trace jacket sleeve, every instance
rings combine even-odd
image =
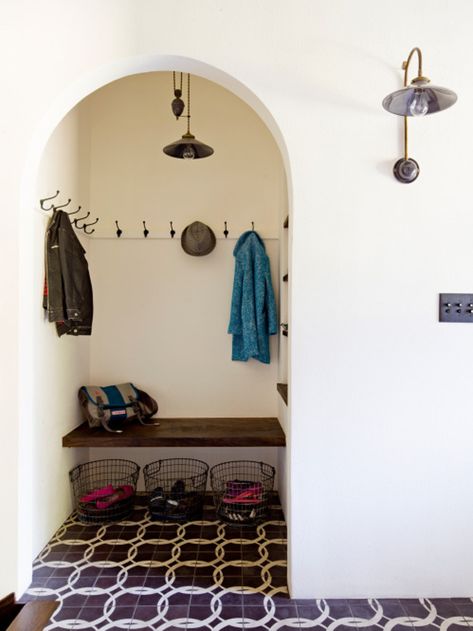
[[[253,357],[259,354],[257,311],[257,297],[255,293],[255,286],[254,267],[252,261],[247,261],[243,273],[243,284],[241,313],[242,315],[242,325],[243,343],[245,351],[248,357]]]
[[[266,308],[268,320],[268,334],[271,335],[278,333],[278,317],[276,303],[272,284],[269,260],[268,258],[268,262],[266,266],[265,281]]]
[[[243,269],[240,261],[236,260],[235,265],[234,284],[233,284],[231,308],[230,319],[228,330],[228,333],[238,335],[242,335],[242,302],[243,280]]]
[[[61,218],[58,241],[59,245],[59,252],[63,292],[64,308],[66,319],[69,320],[81,321],[85,315],[82,312],[82,304],[84,299],[85,291],[83,284],[83,274],[81,274],[80,259],[83,255],[84,251],[81,245],[73,231],[67,214],[64,214]]]
[[[59,251],[59,223],[60,217],[59,212],[51,218],[46,232],[45,253],[45,286],[43,294],[43,304],[47,311],[48,320],[51,322],[63,321],[65,319],[63,295],[63,290],[61,274],[61,265]]]

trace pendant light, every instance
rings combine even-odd
[[[429,84],[430,80],[422,75],[422,54],[420,48],[416,47],[410,51],[407,60],[401,65],[404,71],[404,87],[386,96],[381,104],[389,112],[404,117],[404,157],[399,159],[394,166],[393,171],[397,180],[403,183],[410,183],[417,179],[419,172],[419,164],[413,159],[408,157],[408,127],[407,116],[420,117],[444,110],[452,106],[457,101],[457,95],[449,89]],[[418,71],[417,75],[408,86],[407,79],[409,64],[415,52],[418,57]]]
[[[198,159],[207,157],[213,154],[214,152],[213,148],[196,139],[194,135],[190,131],[190,121],[191,117],[190,102],[190,74],[188,74],[187,91],[187,132],[178,140],[164,147],[163,151],[167,155],[171,157],[188,160]]]

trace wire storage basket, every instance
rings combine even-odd
[[[269,464],[255,461],[242,460],[220,463],[210,469],[210,479],[217,515],[221,520],[229,524],[238,526],[253,525],[265,519],[268,514],[275,475],[275,468]]]
[[[133,511],[140,466],[134,462],[123,459],[105,459],[80,464],[71,470],[69,474],[74,500],[74,504],[80,521],[87,523],[104,523],[122,520],[129,516]]]
[[[190,521],[201,517],[203,508],[209,467],[205,462],[190,458],[171,458],[159,460],[148,464],[143,468],[145,485],[150,513],[152,518],[167,521]]]

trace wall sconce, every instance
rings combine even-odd
[[[178,140],[164,147],[163,150],[165,154],[171,157],[188,160],[198,159],[208,157],[214,153],[213,148],[196,139],[194,135],[190,131],[190,121],[191,117],[190,104],[190,74],[188,74],[187,89],[187,132]],[[173,113],[177,116],[173,105]]]
[[[448,89],[430,84],[430,80],[422,75],[422,54],[420,48],[416,47],[411,50],[407,59],[402,65],[404,72],[404,87],[386,96],[381,104],[389,112],[404,117],[404,157],[399,159],[395,164],[393,168],[394,175],[399,182],[410,183],[416,180],[419,174],[419,164],[413,159],[408,157],[408,116],[414,116],[419,117],[447,109],[456,102],[457,96],[454,92]],[[414,52],[418,57],[418,73],[408,86],[407,82],[408,68]]]

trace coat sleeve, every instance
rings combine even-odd
[[[278,317],[274,292],[272,284],[269,260],[269,258],[266,266],[265,281],[266,308],[268,320],[268,334],[271,335],[278,333]]]
[[[233,286],[230,319],[228,330],[228,333],[236,335],[242,335],[242,302],[243,280],[243,269],[240,261],[236,260],[235,265],[234,283]]]
[[[59,222],[60,216],[55,213],[49,223],[46,235],[45,254],[45,269],[46,273],[45,280],[45,292],[48,292],[43,297],[43,304],[46,308],[49,322],[65,321],[63,287],[61,273],[61,264],[59,252]]]
[[[248,357],[255,357],[259,354],[258,329],[257,297],[255,293],[255,277],[253,260],[247,259],[246,264],[243,269],[242,298],[242,305],[241,309],[242,315],[242,324],[243,344],[245,352]]]
[[[84,315],[82,308],[85,292],[83,276],[80,272],[79,258],[83,256],[83,249],[72,229],[68,216],[65,213],[61,218],[59,230],[59,253],[64,299],[64,308],[67,321],[68,320],[82,321]]]

